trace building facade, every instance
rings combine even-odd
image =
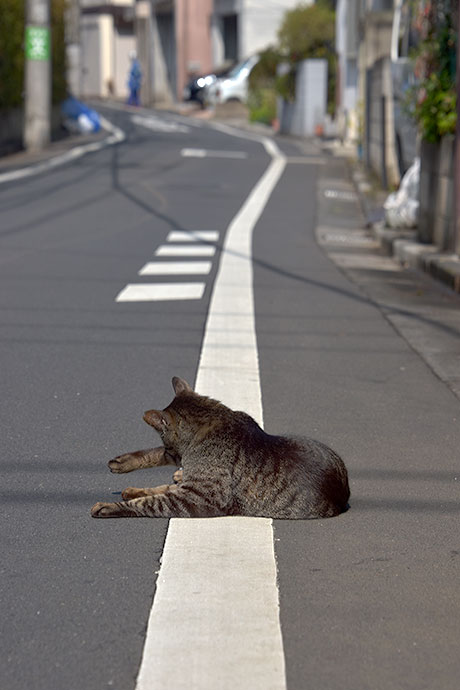
[[[136,49],[135,28],[135,0],[79,0],[78,45],[73,42],[68,42],[68,53],[70,70],[69,81],[72,92],[77,96],[88,97],[96,96],[105,97],[125,98],[128,92],[127,80],[130,64],[129,53]]]

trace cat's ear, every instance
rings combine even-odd
[[[178,395],[184,392],[193,392],[193,389],[191,387],[185,380],[178,377],[173,377],[172,382],[172,384],[175,394]]]
[[[143,418],[145,422],[160,432],[166,428],[170,422],[170,418],[167,412],[163,411],[153,410],[149,410],[144,413]]]

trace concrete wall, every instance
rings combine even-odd
[[[213,12],[213,0],[176,0],[175,7],[175,26],[176,48],[176,80],[176,93],[178,100],[181,100],[184,87],[191,77],[212,71],[212,54],[211,19]]]
[[[125,99],[128,94],[127,81],[130,65],[129,52],[135,49],[136,43],[133,29],[117,26],[113,15],[109,13],[82,14],[80,27],[81,43],[81,94],[83,98],[94,97],[113,97]]]
[[[327,109],[327,60],[312,59],[302,61],[299,65],[296,80],[296,99],[294,103],[281,102],[279,116],[281,133],[305,137],[315,136],[317,127],[324,126]]]
[[[336,50],[338,55],[337,98],[337,121],[341,138],[346,141],[357,142],[358,138],[358,117],[357,113],[358,91],[358,0],[338,0],[336,8]]]
[[[174,25],[174,18],[172,13],[158,14],[154,12],[151,18],[151,33],[152,83],[152,101],[155,103],[171,103],[175,100],[176,68],[175,40]]]
[[[0,111],[0,156],[8,155],[20,151],[23,147],[24,115],[24,109],[20,107],[16,108]],[[51,107],[51,139],[57,138],[61,125],[62,119],[60,105]]]
[[[420,210],[418,232],[418,237],[421,242],[435,244],[441,251],[456,252],[456,234],[454,206],[454,168],[455,140],[453,136],[446,137],[438,143],[433,143],[422,141],[421,148],[420,201]]]
[[[135,49],[135,36],[130,32],[124,32],[119,30],[115,30],[113,37],[114,42],[113,47],[113,75],[114,95],[118,98],[126,99],[129,91],[127,84],[128,78],[128,74],[130,67],[130,60],[129,53]]]
[[[381,182],[386,187],[397,186],[400,178],[396,154],[392,84],[391,77],[391,65],[389,57],[377,60],[371,69],[367,69],[366,107],[366,126],[364,148],[364,152],[366,163],[378,176]]]
[[[81,64],[82,68],[81,87],[81,92],[83,97],[99,96],[101,92],[101,38],[100,19],[99,15],[83,15],[81,19],[81,28],[82,56]]]

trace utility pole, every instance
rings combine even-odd
[[[142,73],[141,102],[144,105],[150,105],[152,101],[152,85],[151,62],[151,46],[152,40],[151,25],[152,17],[151,19],[152,8],[150,0],[138,0],[135,4],[135,28],[137,55],[141,65]]]
[[[25,111],[24,144],[25,148],[30,151],[37,151],[46,147],[50,141],[51,91],[51,74],[50,53],[51,49],[50,30],[50,0],[26,0],[25,55]]]

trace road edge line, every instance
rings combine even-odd
[[[22,168],[16,169],[8,172],[0,173],[0,184],[27,178],[48,172],[60,166],[73,161],[89,153],[95,152],[114,144],[118,144],[124,141],[126,137],[125,133],[118,127],[114,125],[104,117],[100,116],[101,126],[110,133],[104,140],[76,146],[65,152],[52,157],[45,161]]]

